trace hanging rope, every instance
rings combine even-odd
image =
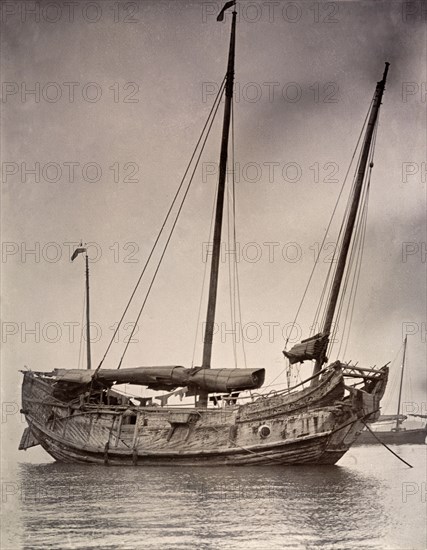
[[[344,340],[348,342],[356,297],[357,291],[359,284],[361,267],[362,263],[365,239],[370,186],[375,148],[378,123],[376,124],[369,154],[369,169],[364,178],[361,200],[362,206],[358,213],[355,225],[355,229],[350,247],[350,253],[343,284],[340,293],[337,313],[335,317],[335,323],[328,348],[328,356],[330,357],[335,344],[335,340],[341,323],[341,319],[344,319],[343,323],[341,340],[337,357],[339,356]],[[350,292],[347,291],[350,284]]]
[[[370,170],[368,175],[365,175],[361,200],[363,207],[358,211],[355,227],[355,231],[350,245],[349,256],[342,286],[340,290],[340,297],[338,301],[338,307],[333,326],[329,339],[327,354],[329,358],[335,342],[343,307],[347,296],[349,307],[351,306],[354,295],[347,295],[347,288],[352,276],[360,272],[357,266],[362,257],[360,248],[363,244],[361,235],[364,236],[363,226],[366,221],[365,219],[366,213],[367,190],[369,186],[371,172],[373,164],[373,153],[375,145],[375,139],[372,140],[370,152]],[[326,304],[329,302],[332,290],[332,283],[337,267],[337,263],[332,267],[332,262],[327,276],[320,303],[315,315],[314,326],[317,324],[320,310],[323,311],[320,326],[324,325],[326,314]],[[346,208],[344,217],[340,229],[336,247],[331,261],[335,263],[335,258],[341,246],[348,215],[353,198],[355,190],[357,175],[355,175]],[[361,150],[359,153],[358,166],[361,158]],[[355,258],[357,258],[355,271],[352,266],[355,264]],[[353,292],[356,287],[352,284]],[[376,127],[375,129],[374,138],[376,134]],[[325,293],[326,287],[329,290]]]
[[[329,221],[328,225],[325,231],[323,239],[318,251],[314,264],[307,283],[301,300],[296,313],[294,320],[292,324],[292,328],[289,334],[292,334],[292,330],[296,323],[303,305],[316,268],[319,262],[319,259],[324,247],[325,242],[343,192],[358,148],[365,129],[366,125],[373,103],[373,98],[369,107],[359,135],[356,144],[349,166],[346,173],[339,193],[331,215]],[[288,336],[285,343],[285,350],[289,341],[289,336]],[[313,328],[315,325],[315,319],[313,322]]]
[[[291,329],[285,343],[285,349],[286,351],[292,331],[295,326],[304,303],[323,249],[330,229],[343,193],[350,172],[360,145],[366,126],[373,105],[374,97],[369,106],[356,143],[351,159],[340,190],[332,212],[320,246],[315,259],[314,265],[311,272],[302,297],[293,321]],[[325,283],[323,286],[320,299],[314,317],[311,332],[315,331],[319,319],[320,313],[323,309],[323,317],[325,314],[325,297],[327,293],[329,297],[330,288],[332,279],[332,275],[335,271],[336,266],[334,261],[338,246],[335,249],[328,271]],[[268,387],[272,386],[277,379],[282,376],[288,367],[287,365],[273,380]],[[337,244],[344,230],[344,220],[341,224]],[[349,200],[346,206],[344,217],[345,221],[349,208]],[[355,180],[353,180],[350,192],[350,198],[353,194]],[[361,150],[359,150],[358,160],[360,160],[361,154]]]
[[[233,355],[235,368],[237,368],[237,329],[235,313],[236,294],[235,281],[235,266],[237,262],[237,257],[236,242],[234,238],[235,232],[234,233],[235,228],[233,186],[232,183],[230,191],[230,182],[227,176],[227,230],[228,260],[228,272],[229,294],[230,317],[232,330],[231,332],[232,336]],[[232,180],[234,180],[234,159],[232,159]]]
[[[344,319],[344,326],[342,332],[341,343],[338,352],[338,357],[340,354],[342,345],[345,341],[342,357],[345,357],[350,336],[357,293],[359,285],[361,268],[362,264],[365,241],[368,209],[369,191],[369,187],[367,191],[366,206],[364,209],[365,215],[362,224],[361,244],[358,248],[358,256],[356,260],[357,268],[354,275],[351,287],[350,296],[350,300],[348,309]]]
[[[234,265],[235,287],[235,300],[237,300],[237,307],[235,303],[235,307],[234,311],[237,312],[242,347],[243,363],[246,369],[247,364],[245,344],[243,336],[242,311],[241,302],[240,286],[238,264],[237,257],[236,255]],[[233,238],[234,248],[236,249],[237,244],[236,231],[236,211],[235,188],[235,135],[234,112],[234,102],[232,103],[231,118],[232,144],[232,161],[233,165],[232,178],[232,187],[233,209]]]
[[[372,168],[370,168],[370,172],[363,204],[361,224],[356,238],[359,244],[356,248],[355,269],[353,270],[353,274],[347,308],[344,318],[344,325],[342,329],[342,333],[341,340],[338,352],[339,357],[344,343],[343,357],[345,356],[349,340],[356,300],[357,293],[359,285],[361,269],[365,244],[366,231],[368,211],[370,184]]]
[[[199,328],[200,324],[203,301],[204,292],[205,288],[208,269],[208,251],[206,251],[206,258],[204,258],[205,265],[203,278],[201,291],[199,301],[198,313],[197,320],[193,350],[191,366],[194,367],[195,356],[197,344],[197,340],[199,333]],[[213,202],[208,240],[209,244],[212,240],[213,229],[215,216],[215,208],[218,190],[218,184],[217,184],[215,193],[215,197]]]
[[[318,312],[318,316],[322,311],[322,316],[320,322],[320,326],[323,326],[326,318],[326,305],[330,300],[332,289],[332,282],[335,277],[337,266],[336,258],[344,233],[346,222],[350,209],[351,202],[354,195],[356,182],[356,175],[353,180],[343,217],[336,242],[336,244],[331,261],[324,287],[324,292],[322,292],[322,301],[319,305]],[[360,149],[356,167],[360,163],[362,151]],[[365,120],[368,118],[372,106],[372,102],[371,105]],[[336,331],[337,323],[336,319],[333,326]]]
[[[318,312],[322,311],[322,317],[320,322],[320,326],[323,326],[326,318],[326,305],[330,300],[332,289],[332,281],[335,277],[337,266],[336,257],[341,245],[348,215],[350,210],[350,206],[355,192],[356,181],[357,177],[355,174],[350,192],[342,222],[340,228],[337,240],[337,245],[334,251],[328,276],[324,287],[328,289],[326,293],[322,293],[322,297],[326,298],[321,303],[321,307],[319,307]],[[335,316],[335,322],[333,325],[333,330],[330,339],[330,345],[332,344],[338,328],[338,316]],[[361,159],[362,150],[360,149],[356,166],[359,166]],[[373,100],[372,100],[365,122],[370,114],[373,104]],[[341,289],[340,295],[343,296],[343,289]],[[360,219],[360,210],[358,214],[358,219]],[[354,244],[354,236],[352,241]],[[346,272],[348,272],[348,268],[347,266]],[[366,182],[366,176],[365,178],[365,184]]]
[[[121,365],[139,321],[147,301],[156,277],[171,239],[188,193],[196,172],[208,138],[220,104],[221,95],[218,101],[204,139],[192,173],[184,194],[180,204],[171,229],[155,271],[145,296],[145,298],[140,309],[129,338],[127,342],[123,353],[121,357],[117,368],[120,369]]]
[[[114,341],[120,327],[134,297],[144,275],[166,225],[170,215],[181,191],[190,168],[206,130],[209,126],[208,134],[211,127],[219,106],[225,87],[225,82],[226,78],[224,77],[221,85],[200,135],[183,176],[158,234],[148,257],[141,273],[134,288],[122,315],[104,354],[95,372],[95,375],[102,365]],[[206,144],[206,137],[204,142]],[[129,337],[128,344],[130,339]]]

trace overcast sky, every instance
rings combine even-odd
[[[3,354],[2,359],[3,401],[19,401],[20,369],[47,370],[78,365],[84,282],[84,258],[69,263],[70,243],[91,242],[91,318],[98,328],[100,340],[93,344],[93,361],[99,362],[168,209],[225,72],[231,17],[221,24],[214,19],[222,3],[193,1],[87,2],[76,0],[73,9],[60,1],[42,2],[36,14],[29,12],[30,1],[2,3],[2,112]],[[408,363],[415,403],[425,402],[426,378],[426,169],[426,31],[420,4],[388,1],[354,2],[241,2],[237,36],[235,125],[237,173],[237,238],[241,247],[239,270],[248,366],[266,366],[268,384],[284,369],[282,328],[292,322],[361,129],[377,81],[381,79],[385,60],[391,63],[380,119],[370,200],[365,253],[347,357],[365,366],[382,365],[396,358],[392,375],[398,373],[399,355],[406,325],[408,336]],[[215,166],[219,155],[220,115],[167,255],[141,321],[136,344],[131,344],[124,365],[177,364],[191,366],[204,266],[203,243],[207,242],[216,183]],[[217,320],[221,327],[214,341],[213,367],[233,366],[227,286],[227,265],[223,271]],[[319,277],[300,316],[301,338],[308,336],[329,254],[324,251]],[[200,326],[194,364],[201,363]],[[119,345],[106,364],[114,368]],[[119,333],[121,351],[128,330]],[[337,224],[326,240],[334,243]],[[69,324],[76,324],[74,339]],[[25,333],[35,327],[37,335]]]

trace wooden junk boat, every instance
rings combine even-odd
[[[109,370],[101,368],[105,356],[95,370],[90,368],[90,337],[88,333],[88,370],[56,369],[51,372],[23,371],[22,410],[28,424],[19,447],[25,449],[39,444],[55,459],[62,462],[119,465],[238,465],[293,464],[335,464],[354,442],[367,422],[377,419],[388,376],[388,367],[368,368],[337,361],[327,364],[333,324],[351,258],[351,247],[356,237],[361,204],[372,168],[372,147],[388,70],[387,62],[381,81],[377,83],[369,111],[353,186],[342,228],[342,237],[320,333],[283,352],[291,364],[314,360],[313,376],[292,388],[260,394],[250,392],[261,387],[265,376],[264,368],[210,368],[216,304],[224,198],[233,95],[236,12],[233,10],[227,72],[213,108],[217,110],[223,95],[225,99],[208,302],[202,366],[192,368],[180,366],[142,367]],[[154,405],[151,399],[121,395],[115,388],[115,384],[134,384],[169,393],[160,397],[161,405]],[[180,392],[195,396],[193,406],[167,406],[167,398]],[[227,2],[217,19],[222,21],[225,10],[236,4]],[[85,249],[76,249],[72,259]],[[87,316],[89,312],[89,295],[87,291]],[[88,268],[86,280],[88,292]]]

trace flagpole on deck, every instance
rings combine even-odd
[[[89,261],[87,252],[87,248],[82,246],[82,243],[80,243],[80,247],[76,248],[71,257],[71,263],[75,260],[80,253],[85,253],[85,271],[86,305],[86,336],[87,358],[87,370],[91,370],[91,351],[90,328],[90,309],[89,286]]]
[[[87,252],[86,250],[85,260],[86,268],[85,272],[86,276],[86,329],[87,351],[87,370],[91,370],[91,351],[90,328],[90,310],[89,287],[89,265]]]

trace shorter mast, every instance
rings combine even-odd
[[[401,422],[399,418],[401,401],[402,389],[403,383],[404,371],[406,358],[407,338],[407,334],[405,337],[404,343],[403,354],[401,370],[401,375],[398,402],[396,420],[396,424],[395,431],[400,431],[400,424]]]
[[[347,262],[347,258],[353,233],[360,202],[367,164],[373,136],[384,91],[389,67],[389,63],[386,61],[382,80],[377,83],[372,107],[367,126],[366,134],[362,147],[361,155],[356,178],[353,197],[348,216],[336,270],[332,285],[330,298],[327,306],[325,320],[322,330],[322,335],[327,339],[320,355],[316,360],[313,372],[313,374],[317,374],[321,369],[326,360],[326,349],[341,288]],[[314,379],[312,384],[316,384],[318,380]]]

